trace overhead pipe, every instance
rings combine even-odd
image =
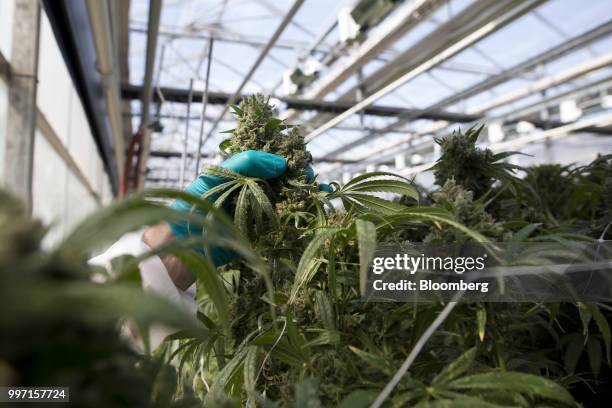
[[[87,8],[96,50],[97,68],[103,79],[103,85],[105,101],[113,136],[115,151],[115,158],[117,166],[117,171],[121,180],[124,165],[125,155],[125,146],[123,136],[122,109],[121,107],[120,86],[117,48],[111,26],[111,13],[109,1],[91,0],[87,0]]]
[[[481,93],[523,73],[533,69],[538,66],[557,59],[572,52],[573,52],[591,42],[604,38],[612,33],[612,20],[601,25],[531,58],[475,84],[425,108],[424,111],[437,111],[453,104]],[[398,120],[381,130],[376,130],[368,133],[351,143],[326,154],[325,157],[333,157],[338,154],[375,138],[384,133],[390,132],[414,119],[418,119],[413,115],[408,114],[406,115],[399,115]]]
[[[143,136],[141,155],[139,158],[137,171],[138,177],[138,188],[141,189],[144,185],[146,166],[150,144],[150,139],[151,135],[149,127],[150,107],[153,94],[153,74],[160,21],[163,0],[150,0],[148,23],[146,57],[145,66],[144,85],[142,97],[142,116],[139,131]]]
[[[492,33],[516,18],[523,15],[537,6],[544,2],[544,0],[533,0],[522,2],[519,7],[509,6],[510,10],[506,13],[494,19],[487,24],[475,30],[464,37],[450,44],[432,57],[404,73],[398,78],[367,97],[363,100],[344,112],[333,118],[308,134],[305,138],[307,142],[312,140],[326,131],[332,128],[364,108],[372,104],[384,96],[394,91],[409,81],[443,62]]]

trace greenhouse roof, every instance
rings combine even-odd
[[[152,106],[152,116],[162,124],[152,136],[149,162],[149,185],[177,185],[182,151],[197,153],[203,105],[199,102],[173,101],[172,90],[188,91],[191,78],[195,94],[204,92],[209,50],[212,43],[208,92],[231,98],[245,81],[240,94],[263,93],[274,97],[281,116],[302,125],[322,179],[340,178],[344,172],[357,172],[379,165],[398,166],[394,158],[399,153],[410,155],[408,167],[429,162],[436,156],[429,136],[447,134],[451,129],[472,124],[475,120],[459,122],[415,117],[414,111],[473,115],[500,126],[503,138],[512,138],[523,131],[516,129],[519,122],[530,122],[538,130],[548,129],[589,118],[610,108],[609,90],[612,83],[612,19],[612,2],[584,2],[580,8],[572,0],[497,2],[490,0],[409,1],[397,2],[386,16],[354,41],[342,41],[338,16],[362,2],[317,0],[300,1],[242,0],[165,0],[161,14],[153,79],[155,97],[166,102]],[[130,17],[129,83],[141,87],[145,72],[149,1],[131,0]],[[222,103],[207,103],[203,133],[203,162],[217,161],[217,145],[228,136],[220,131],[233,128],[233,118]],[[296,111],[288,108],[290,98],[320,103],[346,102],[332,114],[313,111]],[[316,70],[316,77],[299,90],[290,93],[283,79],[295,68]],[[394,108],[411,113],[401,117],[375,115],[359,110],[344,112],[362,100],[364,105]],[[247,75],[285,19],[289,23],[248,79]],[[132,126],[138,129],[142,103],[135,97],[131,104]],[[194,176],[196,160],[189,154],[185,158],[187,180]],[[355,67],[350,64],[370,46],[374,50]],[[606,114],[599,123],[596,119],[594,127],[609,126]],[[488,143],[495,142],[490,130]],[[580,113],[572,116],[572,108]]]

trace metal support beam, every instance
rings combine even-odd
[[[423,73],[443,62],[521,16],[541,4],[544,0],[532,0],[508,2],[499,2],[491,0],[483,0],[483,4],[489,3],[484,13],[474,16],[467,27],[460,27],[464,30],[460,35],[451,31],[452,26],[440,31],[447,37],[442,39],[442,44],[428,50],[426,58],[414,60],[408,59],[409,52],[402,54],[394,60],[400,67],[393,63],[387,65],[392,71],[388,74],[382,75],[379,71],[369,77],[368,81],[374,88],[370,89],[371,94],[362,101],[322,125],[307,135],[304,139],[308,142],[340,123],[350,116],[354,114]],[[410,67],[405,66],[409,61]],[[420,45],[428,41],[423,41]]]
[[[329,72],[315,82],[302,96],[307,99],[321,98],[335,89],[363,66],[386,50],[404,35],[442,6],[446,2],[438,0],[417,0],[413,1],[406,1],[386,19],[384,23],[372,31],[368,39],[338,65],[332,67]],[[288,111],[283,114],[284,119],[290,120],[296,117],[296,111]]]
[[[185,176],[186,164],[188,150],[189,134],[189,119],[185,120],[185,131],[183,141],[183,148],[181,156],[180,179],[179,184],[179,188],[184,189]],[[190,111],[192,102],[193,88],[193,77],[189,81],[189,99],[187,104],[186,117],[189,118],[190,116]]]
[[[550,97],[527,106],[517,111],[489,118],[491,121],[500,122],[507,124],[515,123],[521,120],[525,120],[530,122],[542,129],[548,129],[567,124],[551,121],[533,120],[532,115],[537,113],[546,108],[559,103],[564,100],[575,98],[591,93],[612,87],[612,77],[607,77],[582,86],[574,90]],[[367,152],[367,155],[360,157],[361,161],[358,165],[351,169],[351,171],[358,171],[368,165],[375,164],[383,162],[399,153],[411,153],[415,147],[408,145],[409,139],[396,141]],[[434,123],[420,132],[410,134],[410,140],[415,140],[421,137],[442,132],[448,129],[449,123],[442,121]],[[581,131],[609,135],[609,127],[585,127]],[[342,171],[339,164],[328,171],[338,172]],[[431,141],[428,146],[433,148],[433,141]],[[423,144],[418,144],[419,148],[423,148]],[[375,157],[375,159],[368,159],[371,157]]]
[[[601,39],[612,34],[612,21],[609,21],[581,35],[569,40],[558,46],[553,47],[547,50],[496,75],[490,77],[464,90],[450,96],[436,103],[424,109],[436,111],[447,107],[467,98],[477,95],[502,83],[534,69],[542,64],[553,61],[590,43]],[[370,141],[378,136],[405,124],[414,119],[411,115],[400,116],[396,122],[382,130],[375,132],[369,132],[349,145],[343,146],[341,148],[329,153],[326,157],[332,157],[339,153],[355,147],[363,143]]]
[[[296,63],[291,67],[290,71],[294,71],[298,66],[298,64],[317,52],[317,48],[336,27],[338,23],[337,16],[334,15],[330,21],[325,25],[326,28],[321,31],[312,41],[298,57]],[[283,83],[283,79],[282,78],[271,88],[271,92],[275,92]],[[328,55],[328,53],[323,53]]]
[[[513,102],[517,100],[534,94],[552,87],[557,86],[577,77],[584,75],[612,64],[612,53],[602,56],[548,77],[545,77],[525,87],[520,88],[478,106],[469,110],[469,115],[473,115],[483,119],[487,111]],[[396,122],[376,132],[372,132],[368,135],[364,136],[327,154],[325,158],[344,152],[359,145],[368,140],[372,140],[372,134],[383,134],[396,126],[414,118],[409,115],[405,115]],[[555,127],[555,124],[547,121],[536,121],[530,120],[533,124],[540,123],[542,128],[546,128]],[[432,131],[439,130],[440,127],[445,127],[449,124],[443,123],[433,125]],[[593,133],[600,133],[607,134],[607,130],[602,130],[592,129]],[[521,116],[514,115],[515,120],[523,120]],[[607,81],[597,81],[604,83]],[[381,153],[379,150],[375,153]]]
[[[425,64],[434,59],[446,48],[451,47],[456,43],[479,32],[481,27],[495,31],[501,28],[521,15],[521,12],[514,16],[510,15],[507,19],[500,22],[494,21],[496,16],[504,10],[521,7],[525,0],[513,2],[503,2],[492,0],[481,0],[473,2],[447,22],[439,26],[433,31],[404,51],[396,55],[387,63],[338,97],[337,99],[345,101],[355,99],[358,89],[363,88],[365,95],[370,95],[386,86],[405,73],[415,69],[420,65]],[[325,120],[326,116],[318,115],[308,121],[314,123],[320,123]]]
[[[609,53],[587,61],[579,65],[550,76],[542,78],[524,87],[519,88],[474,107],[469,110],[470,113],[477,114],[482,113],[495,108],[515,101],[538,92],[570,81],[576,78],[606,67],[612,64],[612,53]]]
[[[150,157],[157,158],[183,158],[183,152],[166,151],[150,151]],[[351,160],[339,159],[329,160],[321,158],[314,158],[313,161],[316,162],[329,162],[327,161],[339,162],[345,164],[353,164],[359,162],[356,160]],[[186,156],[188,158],[196,158],[196,154],[192,153],[187,153]],[[208,158],[213,158],[216,156],[213,154],[206,154],[201,157]]]
[[[436,104],[439,108],[451,105],[481,93],[511,79],[515,78],[532,70],[538,66],[555,60],[584,47],[590,43],[604,38],[612,34],[612,21],[609,21],[587,32],[562,43],[545,51],[498,74],[492,76],[464,90],[454,94]]]
[[[478,0],[468,6],[448,21],[438,27],[434,31],[405,51],[394,57],[391,61],[369,76],[362,84],[358,84],[346,93],[350,97],[356,90],[358,86],[363,86],[367,96],[375,93],[424,64],[435,66],[434,62],[442,57],[451,56],[464,49],[475,44],[482,39],[506,26],[545,2],[547,0],[520,0],[516,1]]]
[[[509,121],[516,120],[527,117],[532,114],[538,113],[542,110],[568,99],[577,99],[592,94],[612,91],[612,74],[599,80],[579,86],[569,91],[561,93],[533,103],[520,108],[519,109],[503,115],[501,116]],[[497,120],[497,117],[492,117],[491,120]]]
[[[1,78],[6,82],[8,82],[10,78],[10,65],[2,53],[1,51],[0,54],[0,78]]]
[[[130,74],[129,57],[129,19],[130,1],[113,1],[111,5],[112,24],[113,30],[116,36],[117,52],[117,65],[120,76],[119,80],[119,84],[129,81]],[[133,134],[133,125],[130,118],[122,121],[122,128],[124,142],[129,142]],[[122,101],[122,112],[131,112],[131,105],[129,101]]]
[[[155,58],[160,20],[162,5],[162,0],[151,0],[149,8],[148,27],[146,57],[145,67],[144,86],[142,97],[142,110],[143,114],[141,118],[140,131],[143,137],[141,157],[139,162],[140,168],[137,169],[138,175],[138,188],[141,189],[144,185],[144,180],[146,173],[146,164],[150,143],[150,129],[148,128],[149,122],[150,107],[153,91],[153,71],[155,63]]]
[[[261,36],[252,36],[254,35],[244,36],[235,32],[209,31],[205,33],[182,32],[176,31],[160,30],[159,35],[171,40],[179,39],[196,40],[208,40],[212,39],[216,42],[246,45],[262,48],[267,44],[268,40]],[[279,40],[272,47],[276,49],[294,51],[297,49],[309,48],[309,43],[300,41],[295,41]],[[311,53],[315,53],[326,54],[330,52],[327,47],[321,47],[321,43],[311,50]],[[130,32],[145,34],[148,30],[132,25],[129,29]]]
[[[207,62],[205,78],[205,86],[202,98],[203,99],[202,110],[200,116],[200,125],[198,139],[198,143],[196,163],[195,170],[195,177],[198,177],[200,170],[200,166],[202,154],[203,139],[204,133],[204,126],[206,119],[206,113],[208,102],[209,85],[214,41],[213,39],[210,39],[208,43]]]
[[[368,115],[388,117],[396,117],[400,115],[411,115],[417,118],[440,120],[447,120],[457,122],[469,122],[475,120],[476,116],[450,112],[416,109],[410,109],[376,105],[367,107],[362,112]],[[332,102],[320,100],[309,100],[301,98],[277,96],[272,96],[271,98],[277,99],[286,104],[287,108],[302,111],[315,111],[329,113],[340,113],[350,108],[355,104],[351,101]],[[190,92],[186,89],[168,88],[162,87],[160,91],[165,102],[179,102],[186,103]],[[209,91],[208,96],[208,104],[227,104],[231,98],[231,94]],[[143,88],[135,85],[124,85],[122,88],[122,95],[124,99],[137,99]],[[193,103],[201,102],[203,97],[203,92],[199,91],[193,91]],[[156,93],[153,98],[156,103],[161,101],[159,95]],[[245,96],[239,96],[235,101],[237,104]]]
[[[293,5],[283,19],[270,39],[245,77],[238,88],[225,106],[215,122],[212,124],[211,128],[206,136],[203,140],[202,146],[205,146],[207,141],[214,132],[219,123],[223,118],[229,107],[232,104],[239,98],[244,87],[250,80],[253,75],[267,55],[293,18],[305,0],[295,0]]]
[[[104,78],[101,74],[99,62],[96,52],[97,49],[87,7],[87,1],[53,0],[42,0],[45,10],[45,14],[49,21],[54,33],[55,39],[60,50],[75,89],[78,94],[97,147],[110,181],[113,193],[117,192],[119,184],[118,170],[115,155],[117,148],[114,141],[113,129],[109,120],[109,115],[105,99]]]
[[[123,126],[121,113],[120,92],[119,85],[120,81],[117,62],[118,54],[111,26],[111,16],[110,3],[106,1],[94,0],[87,0],[87,7],[94,41],[96,49],[96,57],[97,61],[96,66],[102,78],[102,83],[108,116],[111,127],[115,150],[115,156],[119,177],[122,177],[121,173],[124,167],[125,145],[123,135]]]
[[[201,118],[198,116],[192,115],[188,118],[184,115],[160,114],[155,117],[161,119],[170,119],[174,121],[184,121],[188,119],[190,120],[198,120]],[[342,131],[357,131],[375,132],[378,130],[372,127],[350,126],[341,126],[343,125],[335,127],[335,130]],[[140,112],[123,112],[123,115],[125,118],[138,117],[142,116]],[[408,130],[400,128],[396,128],[389,131],[388,133],[407,133]],[[209,121],[214,120],[214,118],[210,116],[206,116],[206,120]],[[303,125],[307,130],[309,125]],[[166,132],[160,132],[162,135]]]
[[[24,201],[28,211],[32,211],[32,183],[34,148],[34,142],[36,123],[36,101],[40,24],[40,3],[36,0],[15,0],[14,9],[11,57],[11,69],[9,87],[7,129],[4,164],[4,179],[6,187]]]
[[[387,49],[405,34],[430,15],[446,2],[437,0],[417,0],[404,2],[378,29],[373,30],[370,37],[344,62],[320,79],[304,94],[304,98],[314,98],[321,97],[332,91],[368,62]]]
[[[151,151],[150,153],[150,157],[153,158],[181,158],[182,160],[183,154],[182,152],[166,151]],[[187,153],[186,156],[187,157],[191,159],[195,158],[197,156],[193,153]],[[214,157],[211,155],[206,154],[208,155],[202,155],[202,157],[210,158]]]

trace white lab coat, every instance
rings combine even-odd
[[[194,315],[197,309],[195,299],[195,284],[191,287],[184,291],[177,288],[169,277],[168,272],[161,259],[157,256],[152,256],[139,263],[143,291],[155,293],[173,302]],[[123,255],[131,255],[137,257],[151,250],[151,248],[143,242],[142,237],[144,230],[126,234],[110,247],[103,253],[89,260],[89,264],[100,266],[110,270],[110,263],[113,258]],[[150,336],[151,346],[154,348],[158,346],[167,335],[171,333],[169,329],[161,327],[155,327],[151,329]]]

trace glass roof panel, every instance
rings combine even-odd
[[[187,90],[190,78],[195,78],[194,90],[202,91],[204,84],[208,39],[215,36],[210,81],[210,91],[234,94],[293,3],[289,0],[165,0],[163,4],[154,85]],[[432,69],[414,78],[394,91],[378,99],[373,105],[403,108],[426,108],[507,69],[559,45],[609,20],[612,13],[612,3],[603,1],[582,2],[579,8],[574,0],[551,0]],[[351,5],[356,0],[309,0],[304,3],[244,88],[243,93],[263,92],[269,94],[283,95],[282,76],[298,63],[315,37],[330,29],[310,57],[322,61],[331,52],[337,53],[331,66],[319,66],[318,77],[324,77],[346,61],[361,45],[357,42],[351,45],[341,45],[335,22],[340,9]],[[401,131],[386,130],[382,135],[364,138],[372,129],[382,129],[395,123],[397,118],[366,115],[354,115],[308,144],[314,156],[321,157],[361,140],[366,142],[345,151],[339,156],[347,160],[369,155],[387,145],[395,146],[408,139],[408,130],[422,131],[432,128],[432,120],[414,120],[404,125]],[[561,73],[609,53],[612,48],[612,37],[607,37],[532,70],[443,109],[456,112],[467,112],[491,100],[531,85],[541,78]],[[423,20],[386,50],[363,66],[361,72],[365,80],[475,1],[471,0],[451,0]],[[130,84],[143,85],[149,0],[132,0],[130,11]],[[152,137],[152,150],[182,152],[185,132],[186,103],[165,102],[158,113],[164,129]],[[512,102],[490,110],[488,116],[506,115],[545,98],[612,75],[612,68],[605,68],[579,77],[541,92],[533,92]],[[192,103],[188,136],[188,150],[196,150],[202,104]],[[233,118],[226,114],[206,145],[206,152],[215,152],[217,144],[227,136],[219,131],[233,127]],[[321,96],[323,100],[333,102],[360,83],[356,75],[351,75],[333,91]],[[305,123],[317,119],[304,131],[311,130],[334,116],[308,111],[291,118],[292,122]],[[151,158],[151,165],[167,169],[159,174],[178,174],[180,159]],[[223,105],[208,105],[205,135],[222,112]],[[140,124],[140,102],[134,101],[131,105],[134,128]],[[374,35],[384,29],[384,19],[367,35]],[[320,166],[332,168],[332,164],[320,162]],[[155,103],[152,107],[152,116],[157,117]],[[281,113],[286,109],[281,102]],[[163,49],[163,62],[159,58]]]

